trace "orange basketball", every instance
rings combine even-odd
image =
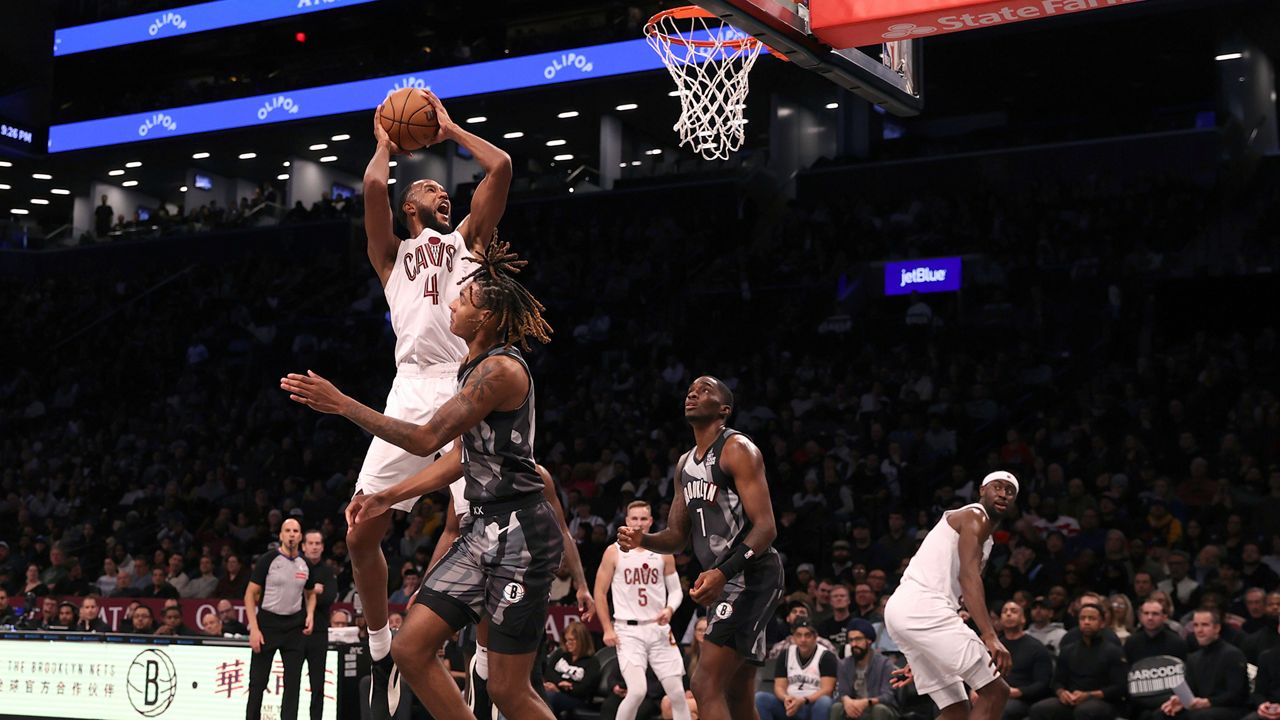
[[[439,126],[434,109],[419,89],[410,87],[400,89],[388,95],[381,108],[380,122],[392,141],[403,151],[412,151],[424,147],[435,135]]]

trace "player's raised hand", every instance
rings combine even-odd
[[[618,527],[617,537],[620,548],[624,551],[630,551],[641,547],[640,541],[643,534],[642,531],[625,526]]]
[[[721,597],[728,579],[724,572],[717,568],[705,571],[699,575],[690,591],[690,597],[696,602],[707,607]]]
[[[427,142],[425,148],[454,137],[454,132],[457,128],[456,124],[452,121],[441,100],[429,89],[424,88],[419,91],[433,108],[438,124],[438,129],[434,137]]]
[[[397,144],[390,139],[389,135],[381,122],[383,104],[381,104],[375,109],[374,118],[374,137],[378,144],[387,147],[392,155],[401,154],[403,151]]]
[[[910,664],[905,666],[891,671],[891,675],[890,684],[892,689],[899,689],[911,685],[914,681],[914,677]]]
[[[334,414],[340,414],[349,399],[330,382],[312,371],[308,370],[306,375],[291,373],[280,380],[280,387],[288,393],[291,400],[306,405],[319,412]]]

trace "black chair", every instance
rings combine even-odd
[[[599,720],[601,703],[612,693],[611,682],[614,669],[617,665],[616,649],[611,647],[605,647],[595,654],[596,661],[600,668],[599,682],[593,694],[591,702],[573,711],[573,719],[578,720]]]

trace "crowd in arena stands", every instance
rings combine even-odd
[[[1123,204],[1073,194],[1091,220],[1047,222],[1024,210],[1044,188],[990,196],[980,213],[903,197],[896,208],[869,202],[848,219],[805,199],[770,220],[740,215],[732,193],[711,197],[688,191],[513,204],[502,234],[531,259],[529,285],[549,306],[555,341],[529,353],[539,392],[538,454],[559,484],[590,582],[630,500],[649,500],[659,529],[669,510],[674,462],[693,440],[678,411],[690,378],[709,372],[726,380],[739,399],[731,424],[753,436],[765,456],[787,575],[786,601],[768,632],[772,662],[757,704],[770,718],[793,703],[787,657],[824,652],[818,683],[832,716],[886,719],[929,708],[927,700],[888,690],[884,660],[897,650],[883,626],[882,611],[914,549],[943,512],[974,499],[976,481],[993,468],[1011,469],[1022,481],[1017,514],[1001,528],[986,573],[987,603],[1014,654],[1012,715],[1038,718],[1161,715],[1173,706],[1136,707],[1123,679],[1128,666],[1154,655],[1184,656],[1194,697],[1241,715],[1280,698],[1280,532],[1268,523],[1280,510],[1280,405],[1272,320],[1229,313],[1168,317],[1146,297],[1143,279],[1089,253],[1118,253],[1092,238],[1097,227],[1129,227],[1106,212],[1149,217],[1166,202],[1158,185]],[[257,258],[197,269],[145,294],[166,273],[141,271],[133,277],[4,280],[4,325],[24,342],[0,349],[0,584],[7,592],[3,618],[50,628],[93,619],[95,597],[164,598],[162,615],[141,604],[127,617],[128,632],[221,634],[239,631],[231,601],[190,629],[169,608],[184,598],[242,599],[249,569],[289,516],[321,531],[343,600],[354,600],[342,513],[369,439],[349,423],[295,406],[275,388],[282,372],[314,368],[354,397],[376,405],[391,381],[393,344],[378,283],[359,258],[318,255],[302,262]],[[842,273],[899,240],[922,249],[974,250],[1009,282],[966,289],[966,308],[945,297],[831,300]],[[548,652],[544,688],[562,717],[628,692],[595,639],[575,630]],[[429,497],[394,522],[383,542],[397,598],[415,589],[443,525],[444,497]],[[698,658],[696,606],[686,601],[671,623],[693,666]],[[1052,250],[1069,283],[1014,281]],[[675,558],[685,588],[699,570],[691,554]],[[783,228],[767,239],[719,218]],[[1260,668],[1253,697],[1241,679],[1245,661]],[[1196,205],[1182,223],[1203,228],[1211,219]],[[1147,248],[1173,239],[1140,235],[1123,243]],[[655,713],[663,713],[660,686],[644,689]],[[947,242],[948,217],[972,235]],[[552,589],[556,601],[572,599],[567,576]],[[829,318],[852,313],[858,320],[831,332]],[[978,214],[1002,228],[986,239]],[[29,600],[19,617],[7,608],[16,597]]]

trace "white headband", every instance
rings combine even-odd
[[[1020,486],[1018,481],[1014,475],[1006,471],[996,471],[987,475],[981,483],[981,487],[984,487],[990,483],[998,480],[1002,480],[1011,483],[1015,489],[1015,494],[1020,491]]]

